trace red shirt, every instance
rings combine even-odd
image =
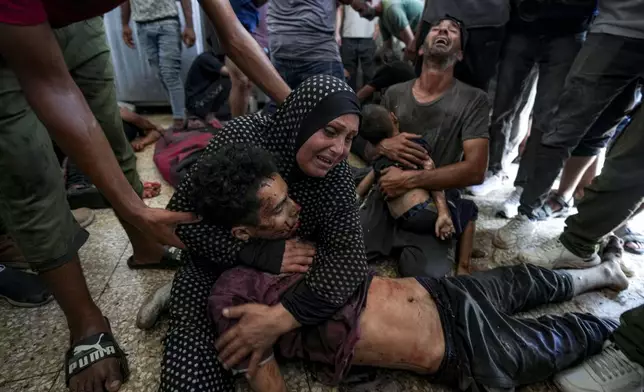
[[[56,28],[65,26],[69,24],[99,16],[118,6],[123,0],[0,0],[0,23],[26,26],[37,25],[48,21],[52,27]]]

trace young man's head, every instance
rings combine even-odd
[[[240,143],[227,145],[206,158],[194,174],[192,196],[196,212],[205,220],[231,229],[232,235],[241,240],[247,241],[252,238],[275,239],[291,238],[299,225],[299,216],[300,208],[288,195],[288,186],[280,176],[270,153],[253,145]]]
[[[376,145],[383,140],[395,136],[399,133],[398,126],[398,121],[395,115],[382,106],[373,104],[368,104],[363,107],[362,112],[362,119],[359,131],[359,135],[372,144]]]
[[[454,65],[463,59],[462,42],[464,38],[463,33],[462,23],[455,19],[450,17],[445,17],[436,22],[431,28],[422,46],[422,55],[425,62],[444,70]]]

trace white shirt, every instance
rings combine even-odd
[[[372,38],[377,20],[377,19],[370,21],[366,18],[362,18],[358,12],[353,9],[350,5],[343,5],[344,9],[344,14],[342,32],[342,37],[347,38]]]

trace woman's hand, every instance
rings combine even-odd
[[[435,226],[435,231],[436,237],[442,239],[440,240],[445,240],[451,237],[455,230],[450,214],[439,214]]]
[[[290,240],[286,240],[285,248],[280,273],[306,273],[309,269],[316,251],[315,246],[297,239],[292,239]]]
[[[408,184],[410,177],[410,171],[404,171],[394,166],[391,166],[381,171],[381,176],[379,182],[379,189],[386,199],[394,199],[402,195],[411,189]]]
[[[255,375],[263,355],[276,342],[279,337],[289,331],[300,326],[290,313],[280,304],[271,307],[259,304],[247,304],[239,306],[223,309],[223,316],[232,319],[239,319],[238,323],[221,336],[215,343],[215,347],[219,353],[219,360],[227,370],[236,365],[250,355],[248,374],[252,379]]]
[[[394,161],[402,163],[410,168],[415,169],[419,166],[423,166],[424,162],[430,158],[425,149],[413,140],[415,139],[419,139],[423,136],[403,132],[391,138],[384,139],[376,146],[378,153]]]

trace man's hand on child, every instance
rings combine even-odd
[[[316,250],[314,245],[297,239],[286,240],[286,243],[280,273],[307,273],[313,261]]]
[[[393,137],[382,140],[376,147],[379,154],[384,156],[394,161],[399,162],[415,170],[419,166],[423,166],[424,162],[429,158],[429,156],[423,147],[414,141],[414,139],[419,139],[423,136],[403,132]]]
[[[408,186],[408,181],[411,177],[411,171],[404,171],[394,166],[387,167],[381,171],[381,176],[379,182],[379,188],[381,192],[385,197],[386,200],[394,199],[404,194],[410,189]]]
[[[455,230],[452,219],[449,214],[440,214],[436,222],[435,228],[436,232],[436,236],[442,240],[445,240],[450,238],[452,234],[454,234]]]

